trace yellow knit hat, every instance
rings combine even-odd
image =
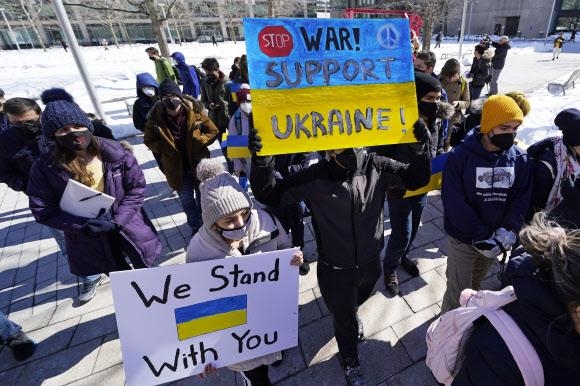
[[[507,96],[513,99],[514,99],[522,111],[524,116],[524,117],[528,115],[531,110],[531,106],[528,100],[522,92],[514,91],[504,94]]]
[[[489,133],[494,128],[506,122],[515,121],[522,123],[524,116],[522,111],[516,102],[510,97],[503,95],[493,95],[488,98],[483,105],[482,116],[480,128],[480,133]]]

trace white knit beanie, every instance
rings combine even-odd
[[[224,170],[223,163],[215,159],[202,159],[197,167],[197,176],[200,183],[202,218],[205,225],[209,227],[216,223],[217,220],[240,210],[253,207],[251,199],[247,192],[243,189],[232,175]]]

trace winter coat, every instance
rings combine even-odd
[[[461,75],[458,81],[450,81],[443,77],[440,80],[442,88],[445,89],[447,96],[447,102],[451,104],[454,102],[458,102],[453,115],[449,120],[452,125],[462,121],[464,117],[462,111],[468,108],[470,103],[470,94],[466,79]]]
[[[2,111],[0,111],[0,133],[9,128],[9,123],[7,115]]]
[[[170,187],[175,190],[180,189],[184,172],[193,172],[201,159],[210,157],[209,146],[216,140],[218,133],[218,129],[210,119],[201,113],[202,107],[199,102],[191,97],[184,95],[181,105],[186,115],[183,129],[185,133],[183,140],[185,149],[178,149],[171,131],[172,124],[169,120],[166,110],[161,101],[155,104],[151,111],[145,128],[144,143],[152,151],[161,155],[161,162],[163,166],[163,171]]]
[[[245,249],[242,253],[238,248],[231,248],[223,239],[220,233],[212,226],[215,224],[204,224],[191,240],[186,253],[186,263],[219,259],[226,257],[238,257],[255,253],[279,250],[291,248],[292,244],[287,233],[276,218],[264,210],[258,208],[251,211],[252,220],[247,237],[244,241]],[[247,371],[262,365],[267,365],[281,359],[281,353],[277,352],[228,366],[231,370],[240,371]]]
[[[471,86],[478,88],[483,87],[487,83],[490,78],[492,65],[491,60],[486,54],[489,50],[484,52],[484,55],[478,59],[474,58],[471,66],[470,73],[472,75]]]
[[[69,214],[60,209],[59,203],[68,182],[70,175],[53,161],[52,155],[45,153],[32,167],[28,188],[30,208],[37,222],[64,231],[69,267],[72,274],[84,276],[101,273],[107,273],[116,269],[118,265],[114,257],[107,234],[89,235],[82,231],[87,219]],[[154,228],[142,208],[144,202],[145,180],[142,170],[134,156],[115,141],[100,139],[101,151],[100,155],[104,170],[104,193],[116,198],[110,210],[111,221],[117,225],[119,234],[130,248],[127,253],[140,258],[145,266],[152,267],[161,250],[161,244]]]
[[[442,182],[442,199],[444,210],[444,228],[448,235],[464,243],[471,244],[475,241],[488,239],[496,229],[502,227],[517,234],[526,216],[531,198],[532,182],[531,165],[527,155],[515,145],[508,150],[498,153],[487,151],[481,143],[481,135],[476,128],[476,133],[465,137],[463,144],[450,151],[443,171]]]
[[[529,215],[527,216],[530,220],[535,212],[540,211],[545,208],[549,195],[554,183],[557,169],[557,165],[554,152],[554,145],[556,141],[561,140],[561,137],[550,137],[542,140],[528,147],[527,152],[532,159],[533,177],[533,190]]]
[[[191,96],[197,99],[200,95],[200,82],[197,73],[193,67],[187,64],[186,64],[184,56],[181,52],[175,52],[170,56],[175,60],[177,68],[179,72],[179,77],[183,84],[183,93]]]
[[[36,136],[32,138],[27,137],[19,128],[12,126],[0,133],[0,182],[4,183],[13,190],[17,191],[21,191],[27,194],[27,187],[29,179],[29,174],[33,164],[40,156],[42,152],[48,151],[48,145],[42,136]]]
[[[107,139],[115,140],[115,138],[111,130],[108,126],[106,126],[103,120],[97,118],[95,119],[91,119],[91,124],[92,122],[94,130],[92,135]]]
[[[511,47],[509,43],[501,44],[495,42],[490,43],[495,49],[494,55],[491,60],[493,69],[503,69],[506,59],[508,51]]]
[[[558,36],[553,42],[553,47],[556,48],[562,48],[563,45],[565,41],[566,40],[562,37]]]
[[[209,112],[209,117],[222,132],[227,128],[229,121],[228,106],[229,90],[230,88],[228,79],[223,72],[219,71],[219,77],[214,81],[210,81],[208,75],[202,83],[201,98],[201,102]],[[210,109],[210,103],[212,103],[216,106]]]
[[[503,308],[517,324],[534,348],[542,363],[545,385],[571,386],[577,385],[580,378],[580,337],[575,330],[573,322],[569,315],[565,304],[561,301],[552,285],[553,278],[549,270],[538,268],[530,255],[525,254],[510,261],[504,274],[508,284],[512,284],[518,299]],[[453,382],[453,386],[484,386],[491,385],[514,386],[523,386],[524,382],[517,365],[504,341],[488,320],[483,317],[475,323],[476,327],[466,344],[464,364]]]
[[[406,164],[373,154],[357,153],[357,169],[353,172],[340,167],[335,161],[322,160],[303,170],[280,179],[275,178],[274,157],[257,157],[252,160],[251,184],[254,195],[261,202],[273,207],[281,207],[307,200],[312,215],[318,249],[319,262],[341,268],[350,268],[364,266],[377,260],[384,245],[383,224],[383,209],[386,191],[395,188],[416,189],[427,184],[430,178],[430,158],[428,152],[423,149],[411,155],[411,162]]]
[[[132,117],[135,128],[142,132],[144,132],[149,112],[153,106],[159,99],[157,95],[159,85],[150,73],[142,73],[137,75],[136,86],[136,91],[138,98],[133,105],[133,110]],[[152,97],[145,95],[141,89],[147,86],[154,87],[156,90],[156,95]]]
[[[173,82],[177,83],[177,77],[171,64],[168,58],[160,57],[154,61],[155,67],[157,80],[160,85],[165,79],[170,78]]]

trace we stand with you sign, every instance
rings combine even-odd
[[[415,142],[411,127],[418,117],[414,81],[409,22],[405,19],[244,19],[254,123],[262,139],[263,148],[259,155],[268,155],[408,142]]]
[[[206,365],[211,363],[217,368],[237,363],[296,346],[298,330],[298,267],[289,265],[296,248],[239,257],[129,271],[111,272],[111,279],[115,310],[127,385],[156,385],[202,373]]]

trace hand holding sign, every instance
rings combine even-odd
[[[249,116],[249,138],[248,147],[253,156],[255,156],[261,151],[262,147],[261,138],[258,134],[258,131],[254,128],[253,121],[253,117],[251,113]]]

